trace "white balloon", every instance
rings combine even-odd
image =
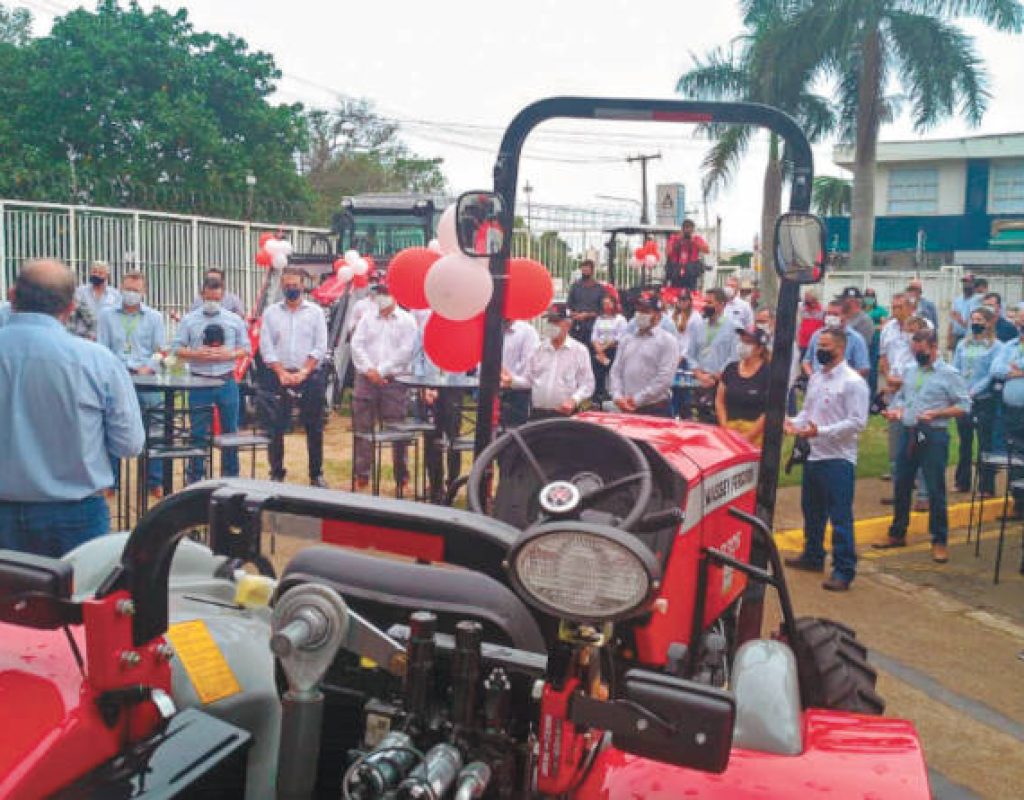
[[[433,311],[450,320],[463,321],[476,316],[485,309],[493,292],[493,283],[488,269],[462,253],[453,253],[444,256],[433,264],[427,274],[424,285],[425,296]]]
[[[282,269],[288,265],[288,256],[280,252],[270,254],[272,255],[272,266],[277,269]]]
[[[428,244],[428,249],[434,252],[438,253],[442,253],[441,245],[438,240],[435,238],[430,240]]]
[[[631,268],[638,268],[640,265],[640,261],[633,256],[630,256],[626,264]]]
[[[293,246],[290,241],[286,240],[280,240],[281,244],[280,248],[283,253],[287,256],[291,256],[293,254],[294,250]]]
[[[360,258],[358,251],[354,249],[350,249],[344,253],[344,259],[347,264],[354,267]]]
[[[271,238],[264,245],[264,249],[273,256],[279,253],[286,256],[289,254],[285,251],[291,246],[283,240]]]
[[[647,254],[644,258],[644,266],[651,268],[657,266],[658,262],[658,257],[652,254]]]
[[[438,221],[437,228],[437,239],[440,249],[443,254],[450,254],[459,252],[459,248],[456,227],[456,205],[452,204],[442,213]]]
[[[369,270],[369,264],[364,258],[359,258],[356,263],[353,267],[354,273],[361,276],[366,274]]]
[[[338,278],[344,283],[349,282],[353,277],[355,273],[353,268],[346,264],[338,269],[337,274]]]

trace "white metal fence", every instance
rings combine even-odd
[[[54,256],[70,266],[84,282],[91,263],[100,259],[110,264],[115,286],[124,270],[139,268],[147,275],[147,303],[163,313],[188,311],[199,288],[205,268],[218,267],[225,269],[227,288],[240,295],[247,308],[254,303],[264,271],[254,264],[260,234],[282,230],[299,253],[335,251],[333,239],[327,229],[178,215],[147,211],[0,200],[0,287],[5,295],[24,259]]]

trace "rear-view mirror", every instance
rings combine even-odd
[[[778,218],[775,228],[775,268],[781,278],[803,284],[819,282],[824,275],[826,242],[824,225],[818,217],[804,212],[787,212]]]
[[[456,218],[457,235],[460,248],[465,254],[475,257],[488,256],[501,251],[507,235],[503,221],[505,207],[499,195],[489,192],[473,191],[460,196],[457,203]]]

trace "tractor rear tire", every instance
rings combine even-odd
[[[804,708],[820,708],[880,716],[885,710],[885,701],[876,691],[877,673],[867,661],[867,650],[856,638],[855,631],[841,624],[822,618],[805,617],[796,619],[796,641],[790,643],[797,660],[802,704]]]

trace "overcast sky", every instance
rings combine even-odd
[[[201,0],[156,3],[143,0],[142,6],[187,7],[197,29],[241,35],[253,47],[271,52],[284,74],[278,98],[331,108],[340,94],[371,99],[382,114],[405,121],[403,138],[419,155],[444,157],[444,170],[453,191],[491,187],[491,173],[501,130],[522,106],[545,96],[570,94],[672,98],[677,78],[692,65],[691,56],[727,43],[742,31],[736,4],[727,0],[520,0],[504,3],[458,0],[415,1]],[[629,154],[662,152],[663,158],[650,164],[651,196],[656,183],[681,182],[687,185],[688,205],[696,205],[700,191],[699,163],[708,143],[695,140],[687,127],[662,124],[632,125],[573,122],[543,126],[529,142],[519,178],[534,186],[534,203],[609,205],[595,195],[639,198],[639,167],[623,161]],[[977,37],[978,50],[987,62],[993,97],[983,124],[974,130],[955,120],[923,135],[927,138],[1024,131],[1024,84],[1021,80],[1021,38],[996,34],[972,23],[964,27]],[[725,246],[748,248],[759,225],[761,186],[766,146],[763,140],[754,144],[731,186],[709,204],[709,217],[722,216]],[[37,16],[36,33],[47,32],[53,16],[79,4],[68,0],[5,0],[7,5],[27,5]],[[906,118],[883,129],[882,140],[919,138]],[[815,173],[843,174],[831,162],[831,146],[815,148]]]

